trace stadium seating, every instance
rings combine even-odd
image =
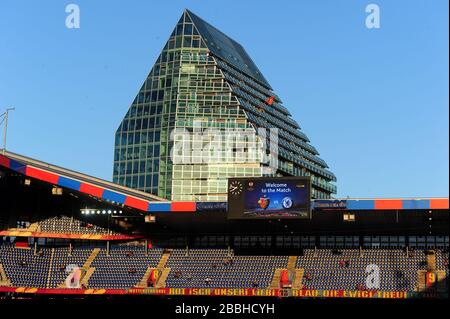
[[[68,247],[39,248],[36,255],[33,250],[17,248],[10,244],[0,244],[0,263],[13,287],[30,287],[53,288],[61,287],[68,275],[66,268],[71,264],[93,270],[86,283],[87,288],[129,289],[137,286],[142,280],[148,269],[160,267],[170,271],[165,282],[165,287],[232,288],[250,288],[254,287],[265,288],[270,286],[277,269],[287,269],[289,256],[237,256],[231,251],[223,249],[174,249],[163,258],[163,249],[150,249],[147,256],[143,245],[112,245],[108,256],[105,248],[79,247],[73,249],[70,256]],[[328,249],[308,250],[294,262],[295,268],[305,270],[302,282],[304,288],[324,290],[332,289],[353,290],[369,288],[366,282],[368,275],[366,269],[368,265],[378,265],[380,273],[380,290],[393,291],[414,291],[417,287],[417,271],[427,269],[427,257],[424,250],[409,251],[408,256],[404,250],[392,249],[371,249],[360,251],[356,249],[344,249],[339,251]],[[448,277],[448,250],[436,250],[436,259],[437,269],[445,270]]]
[[[73,265],[82,268],[92,251],[92,249],[85,248],[73,249],[69,256],[69,248],[55,248],[51,274],[48,288],[56,288],[62,284],[69,274],[70,270],[69,265]]]
[[[444,270],[446,275],[446,278],[448,278],[449,274],[449,263],[448,265],[449,254],[448,249],[444,250],[437,250],[436,253],[436,261],[437,269],[442,270]]]
[[[276,268],[285,268],[287,265],[288,256],[228,256],[228,250],[209,249],[187,250],[174,250],[166,265],[171,269],[166,285],[169,287],[211,287],[236,288],[267,287],[271,280],[274,272]]]
[[[41,249],[39,253],[35,255],[33,250],[29,249],[20,249],[16,248],[12,245],[6,244],[2,244],[0,247],[0,264],[2,264],[7,275],[13,286],[20,287],[45,287],[47,282],[47,275],[49,271],[50,263],[51,250],[47,249]]]
[[[88,288],[101,288],[120,289],[131,288],[138,284],[144,275],[148,267],[156,267],[162,254],[162,249],[150,249],[148,255],[145,254],[145,250],[143,246],[120,246],[111,248],[109,257],[106,253],[106,250],[102,250],[90,266],[96,268],[88,283]]]
[[[52,233],[75,234],[95,234],[108,235],[119,234],[119,233],[111,231],[105,228],[95,225],[74,218],[61,215],[63,216],[57,216],[42,220],[38,223],[39,227],[38,226],[39,231],[44,232]]]
[[[371,249],[362,251],[361,256],[359,250],[342,250],[337,253],[330,250],[306,250],[303,256],[299,257],[296,267],[305,269],[305,278],[303,282],[306,288],[313,289],[334,289],[353,290],[363,288],[367,288],[366,279],[369,274],[367,267],[370,265],[375,265],[379,267],[380,280],[380,290],[408,291],[414,291],[417,284],[417,273],[419,269],[426,269],[427,265],[426,256],[423,250],[417,251],[410,251],[409,257],[404,250],[389,249]],[[438,260],[444,259],[442,251],[437,251]],[[438,266],[443,268],[443,262]]]

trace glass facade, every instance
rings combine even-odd
[[[230,38],[186,9],[116,132],[115,144],[113,182],[138,189],[175,201],[227,201],[227,179],[231,177],[244,177],[273,175],[280,176],[312,176],[313,198],[329,198],[336,191],[335,178],[308,139],[241,45]],[[267,170],[268,158],[275,156],[272,148],[276,141],[277,148],[275,154],[277,159],[275,169]],[[276,129],[276,135],[256,133],[271,130]]]

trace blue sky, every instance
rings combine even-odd
[[[229,1],[224,2],[192,0],[150,1],[40,1],[2,0],[0,4],[0,112],[11,105],[17,108],[11,115],[7,147],[12,151],[106,179],[112,179],[114,133],[184,9],[188,8],[242,44],[338,178],[338,197],[391,197],[448,196],[449,143],[448,0],[398,0],[394,1],[332,0]],[[379,4],[381,12],[381,29],[365,28],[365,6],[371,3]],[[67,29],[65,8],[68,3],[78,3],[81,13],[81,29]]]

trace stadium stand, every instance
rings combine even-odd
[[[33,250],[30,249],[16,248],[12,245],[6,244],[2,244],[0,247],[0,264],[2,264],[5,272],[12,285],[18,287],[46,287],[47,281],[47,274],[48,274],[51,262],[50,261],[52,253],[52,249],[40,249],[35,255]]]
[[[82,234],[98,234],[107,235],[120,234],[118,233],[99,226],[67,216],[61,215],[50,218],[38,222],[38,231],[43,232],[51,233]]]
[[[229,254],[227,250],[215,249],[199,249],[197,250],[174,250],[167,264],[171,269],[167,282],[167,287],[216,287],[229,288],[267,287],[271,280],[275,269],[286,267],[287,263],[288,257],[284,256],[236,256]]]
[[[446,250],[437,250],[436,253],[436,259],[437,269],[440,269],[445,270],[447,278],[449,274],[449,267],[448,260],[449,254],[448,249]]]
[[[375,249],[360,250],[356,249],[306,249],[301,256],[245,256],[235,255],[233,250],[219,249],[173,249],[168,252],[155,247],[146,251],[144,245],[113,245],[108,252],[105,248],[80,247],[72,249],[64,247],[29,249],[19,248],[4,242],[0,247],[0,264],[4,273],[0,285],[19,287],[62,288],[68,275],[67,265],[76,265],[83,269],[82,282],[83,288],[102,289],[129,289],[135,287],[144,286],[151,270],[158,269],[168,277],[159,282],[159,287],[236,288],[274,288],[283,269],[290,269],[301,275],[293,281],[303,284],[298,288],[324,290],[367,290],[366,283],[368,265],[378,265],[380,272],[380,291],[418,291],[418,272],[426,270],[429,266],[427,250]],[[436,270],[445,271],[448,279],[448,249],[432,251],[436,254]]]
[[[305,272],[304,284],[307,289],[341,289],[343,290],[366,289],[366,279],[369,273],[367,267],[370,265],[375,265],[379,267],[380,279],[380,290],[411,291],[416,290],[417,284],[417,274],[419,270],[427,268],[427,264],[426,255],[423,250],[411,251],[407,254],[404,250],[394,249],[374,249],[364,250],[350,249],[336,250],[327,249],[323,250],[305,250],[304,255],[299,257],[297,264],[297,268],[303,268]],[[442,249],[435,252],[440,262],[438,268],[444,269],[444,260],[448,260],[448,251],[446,258]]]
[[[118,289],[131,288],[137,285],[144,275],[148,267],[156,267],[162,255],[162,249],[151,249],[146,256],[144,246],[119,246],[111,248],[108,256],[106,250],[101,250],[91,265],[95,270],[92,275],[87,284],[89,288],[103,288]]]
[[[69,267],[71,265],[75,265],[81,268],[85,263],[92,252],[92,249],[85,248],[79,249],[75,249],[70,251],[68,248],[55,248],[54,253],[54,257],[51,269],[52,269],[48,286],[48,288],[56,288],[62,285],[67,277],[70,270]]]

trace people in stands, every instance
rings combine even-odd
[[[358,284],[356,288],[357,290],[361,291],[365,291],[367,290],[364,284]]]
[[[26,267],[27,263],[25,262],[27,261],[21,260],[19,264],[21,265],[19,266]]]
[[[212,280],[211,281],[211,277],[210,279],[209,277],[205,279],[205,282],[208,286],[210,284]]]
[[[188,280],[192,280],[193,278],[194,277],[190,274],[188,274],[187,277]]]
[[[128,273],[133,274],[137,273],[137,269],[135,268],[130,268],[128,271]]]
[[[131,251],[127,251],[126,256],[128,257],[132,257],[133,256],[133,252]]]
[[[260,285],[259,284],[257,281],[253,281],[252,283],[252,287],[255,288],[256,288]]]
[[[230,266],[234,263],[233,262],[232,258],[228,257],[224,259],[223,262],[224,266]]]
[[[180,271],[176,271],[174,275],[174,278],[177,279],[181,278],[182,274],[182,272]]]
[[[339,261],[339,265],[341,268],[345,268],[343,267],[348,268],[350,265],[350,260],[348,259],[344,259]]]

